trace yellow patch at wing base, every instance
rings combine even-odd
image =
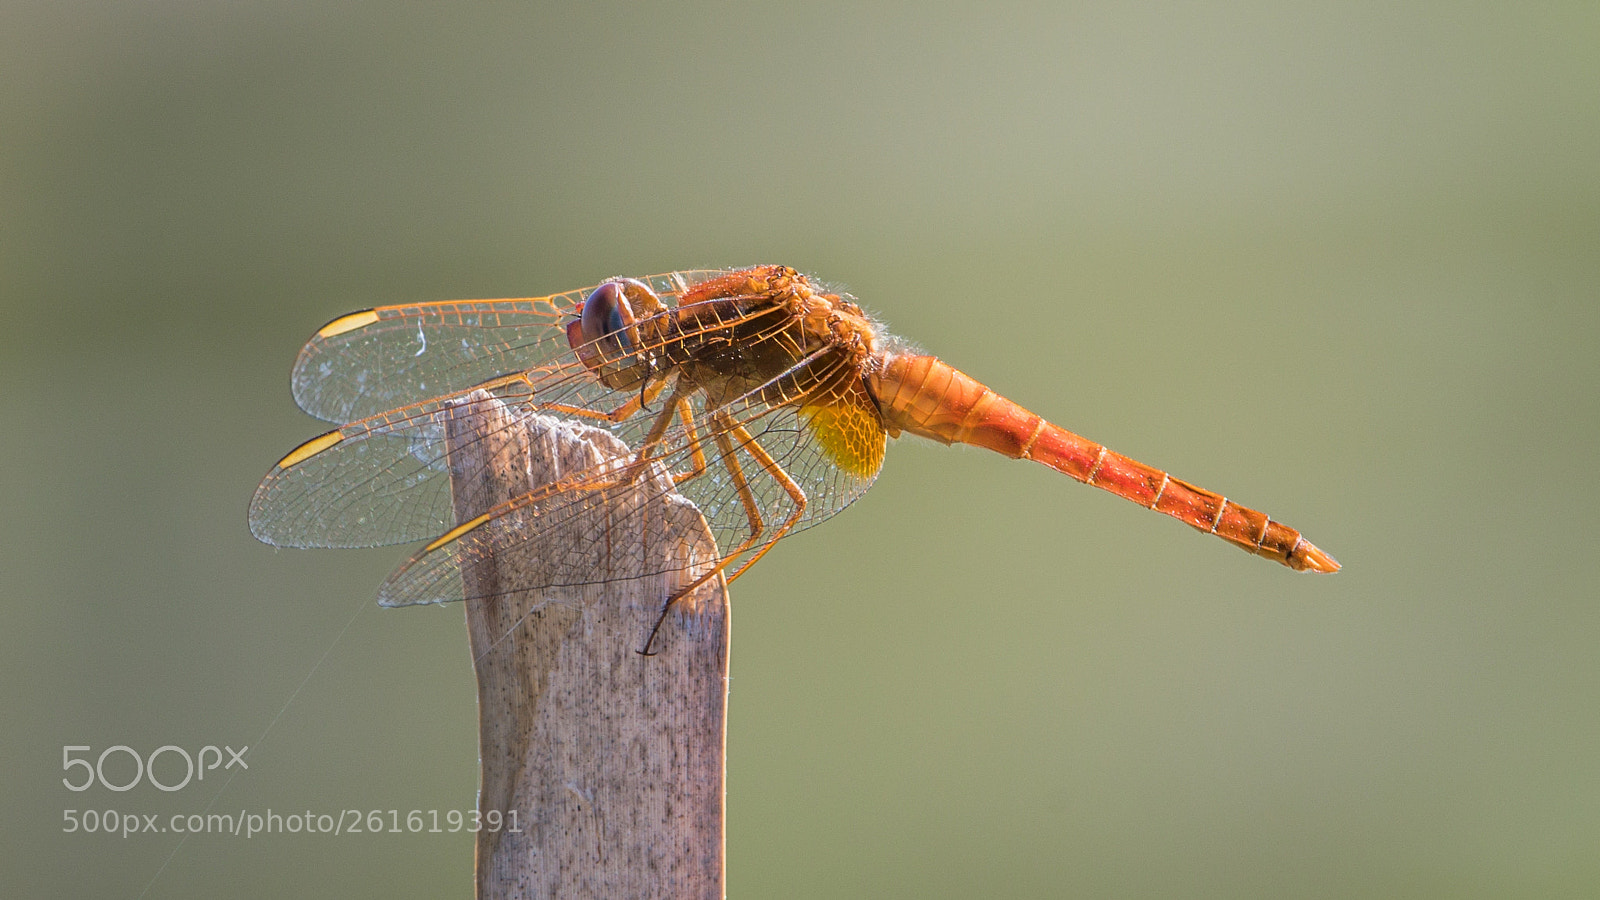
[[[885,452],[886,434],[878,410],[859,383],[852,383],[847,389],[826,394],[815,403],[801,407],[801,415],[816,439],[831,461],[850,474],[860,477],[871,478],[880,470]]]

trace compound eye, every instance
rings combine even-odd
[[[623,354],[631,352],[632,346],[627,330],[636,322],[625,293],[625,284],[620,281],[609,281],[598,286],[585,300],[580,317],[582,336],[586,342],[595,343],[609,351],[619,351]]]

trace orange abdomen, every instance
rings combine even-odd
[[[1036,460],[1076,479],[1179,519],[1202,531],[1221,537],[1239,547],[1301,571],[1332,572],[1341,567],[1334,559],[1303,538],[1298,531],[1271,520],[1269,516],[1182,481],[1051,424],[934,357],[906,354],[886,358],[867,381],[891,434],[904,431],[947,443],[963,443],[987,448],[1011,457]]]

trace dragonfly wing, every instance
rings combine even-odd
[[[322,327],[301,350],[291,376],[293,395],[301,408],[315,417],[338,423],[359,420],[430,397],[461,391],[501,374],[562,364],[570,356],[564,325],[576,316],[593,286],[535,298],[450,301],[380,307],[343,316]],[[718,270],[694,270],[653,275],[644,280],[670,306],[692,286],[722,273]]]
[[[515,407],[533,409],[554,406],[604,411],[616,399],[613,392],[581,371],[538,379],[532,373],[509,376],[483,386],[368,417],[304,443],[278,463],[262,481],[251,502],[249,521],[255,537],[275,546],[333,548],[372,547],[429,539],[455,525],[451,485],[452,467],[446,440],[446,426],[460,414],[458,407],[481,390]],[[485,479],[485,473],[471,469],[465,457],[455,462],[455,473],[470,504],[483,509],[490,505],[471,492],[485,489],[469,486]],[[642,422],[618,424],[618,431],[628,435],[646,426]],[[486,432],[477,438],[488,442],[498,436]]]
[[[432,396],[445,395],[471,387],[497,375],[558,363],[568,352],[563,325],[585,294],[574,292],[542,298],[445,302],[385,307],[346,315],[324,326],[301,350],[290,378],[295,401],[309,414],[333,422],[352,422]]]
[[[252,533],[265,543],[288,547],[346,548],[379,546],[425,539],[454,525],[445,434],[455,396],[366,418],[309,441],[285,457],[261,482],[252,500],[249,517]],[[517,391],[507,390],[508,398],[515,402]],[[530,393],[523,384],[520,400]]]

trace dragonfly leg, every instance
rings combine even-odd
[[[720,430],[713,433],[713,438],[722,452],[721,459],[728,471],[746,513],[750,528],[749,536],[727,558],[733,558],[753,544],[765,530],[764,522],[759,506],[750,488],[742,466],[738,460],[733,446],[726,433]],[[726,423],[719,421],[719,425]]]
[[[683,387],[675,384],[672,392],[662,410],[656,417],[650,428],[640,442],[638,450],[635,455],[633,466],[642,466],[649,461],[653,452],[660,444],[663,436],[673,419],[681,413],[680,405],[683,398]]]
[[[618,487],[630,482],[641,466],[649,462],[651,450],[656,447],[675,416],[686,424],[687,430],[687,441],[691,454],[691,467],[688,471],[672,474],[674,486],[702,475],[707,467],[706,457],[694,421],[692,406],[681,390],[675,390],[668,403],[656,420],[647,434],[632,462],[625,466],[621,477],[607,477],[585,482],[578,482],[562,485],[570,489],[594,491]]]
[[[668,598],[651,631],[641,655],[649,656],[652,643],[673,603],[692,592],[707,581],[723,572],[729,564],[756,543],[766,531],[758,504],[734,452],[728,433],[732,434],[740,444],[786,492],[794,502],[796,508],[755,555],[741,564],[727,580],[731,582],[745,572],[774,546],[775,542],[792,529],[804,513],[808,502],[805,493],[743,426],[735,423],[724,414],[714,415],[717,430],[711,435],[722,452],[722,459],[728,470],[745,509],[751,528],[749,536],[723,557],[714,567]]]
[[[559,403],[545,403],[535,404],[534,408],[540,412],[555,412],[614,424],[630,417],[640,410],[639,398],[635,397],[622,406],[610,412],[605,412]]]
[[[535,410],[561,413],[614,424],[632,417],[645,408],[646,404],[656,399],[666,387],[666,381],[655,381],[625,403],[609,412],[555,402],[536,403],[532,405]]]
[[[727,471],[744,508],[750,527],[750,533],[736,548],[721,558],[714,567],[666,599],[640,654],[646,656],[654,655],[650,649],[667,613],[676,601],[688,595],[710,579],[719,575],[733,559],[753,545],[765,530],[764,522],[757,502],[735,453],[732,443],[723,429],[730,425],[725,415],[713,414],[714,429],[711,436],[721,452],[720,459]]]
[[[653,452],[660,444],[663,436],[675,416],[682,415],[688,406],[681,386],[675,384],[672,392],[661,413],[657,415],[630,462],[621,468],[622,477],[602,479],[589,485],[575,485],[581,489],[594,489],[610,487],[632,481],[650,461]],[[696,442],[694,450],[703,471],[703,455]],[[636,398],[627,405],[637,411],[640,398]],[[661,389],[657,389],[652,396],[659,395]]]
[[[707,470],[707,462],[694,420],[692,405],[687,398],[680,398],[677,403],[678,417],[686,426],[688,445],[691,451],[691,467],[689,471],[673,474],[674,485],[684,483],[702,475]]]
[[[776,531],[771,540],[752,557],[741,564],[728,578],[729,583],[734,581],[774,547],[776,542],[795,526],[806,510],[808,501],[804,491],[749,433],[743,426],[735,425],[734,432],[746,450],[751,453],[768,473],[789,495],[795,505],[794,511]]]

